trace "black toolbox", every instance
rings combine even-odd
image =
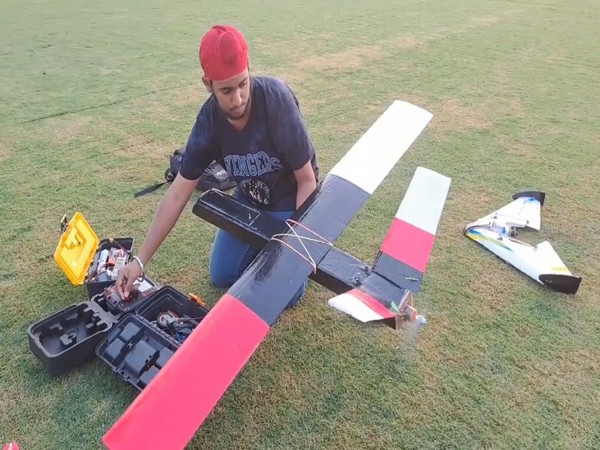
[[[104,294],[100,293],[94,296],[88,301],[72,305],[45,318],[29,326],[27,332],[29,346],[34,355],[38,358],[49,373],[53,375],[59,375],[91,359],[100,340],[105,336],[124,314],[116,308],[109,304]],[[142,305],[159,287],[152,281],[145,277],[138,286],[140,290],[136,297],[136,306]]]
[[[27,331],[30,349],[51,375],[59,375],[84,363],[96,355],[123,379],[141,391],[160,370],[185,339],[207,314],[209,309],[169,286],[159,287],[146,278],[147,283],[140,284],[142,290],[130,308],[114,307],[107,298],[112,288],[107,288],[106,293],[98,294],[88,301],[72,305],[30,326]]]
[[[101,339],[118,319],[109,312],[103,310],[94,300],[72,305],[30,326],[27,331],[30,349],[41,362],[49,373],[53,375],[58,375],[85,362],[93,356],[95,348]]]
[[[208,313],[209,310],[168,285],[155,292],[132,314],[128,314],[108,333],[104,337],[96,349],[97,356],[107,364],[122,378],[140,391],[152,380],[186,338]]]

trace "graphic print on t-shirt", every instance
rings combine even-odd
[[[268,173],[272,173],[281,170],[283,166],[280,160],[261,150],[255,153],[249,153],[245,155],[230,154],[223,157],[227,172],[238,180],[242,178],[238,183],[239,188],[252,202],[258,205],[269,205],[271,198],[271,190],[266,182],[258,178]]]
[[[284,167],[278,158],[270,156],[264,151],[261,150],[255,153],[249,153],[245,155],[230,154],[225,156],[224,160],[227,172],[234,177],[259,177],[265,174],[280,170]]]
[[[271,193],[268,185],[259,179],[244,179],[239,183],[239,187],[246,196],[248,198],[255,204],[260,205],[268,205],[270,202]]]

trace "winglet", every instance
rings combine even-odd
[[[569,294],[575,294],[578,290],[579,286],[581,282],[581,277],[572,275],[564,274],[540,274],[539,279],[544,285],[553,290],[559,292]]]
[[[545,199],[545,194],[544,192],[536,191],[524,191],[516,193],[512,196],[513,200],[517,200],[519,198],[524,198],[522,197],[530,198],[534,198],[539,201],[541,206],[543,206]]]

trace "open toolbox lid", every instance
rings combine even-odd
[[[111,313],[103,304],[93,299],[90,301],[71,305],[29,326],[27,332],[29,346],[31,350],[51,375],[58,375],[68,371],[89,359],[94,355],[96,346],[104,336],[118,320],[119,316]]]
[[[62,233],[59,242],[54,253],[54,260],[67,276],[73,285],[82,285],[85,279],[99,244],[99,239],[81,212],[76,212],[69,222],[66,221],[66,214],[61,221]]]

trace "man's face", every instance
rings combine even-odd
[[[250,79],[249,72],[246,68],[245,72],[223,81],[212,81],[210,86],[217,100],[220,107],[227,116],[229,120],[233,121],[243,119],[249,111],[250,101]]]

